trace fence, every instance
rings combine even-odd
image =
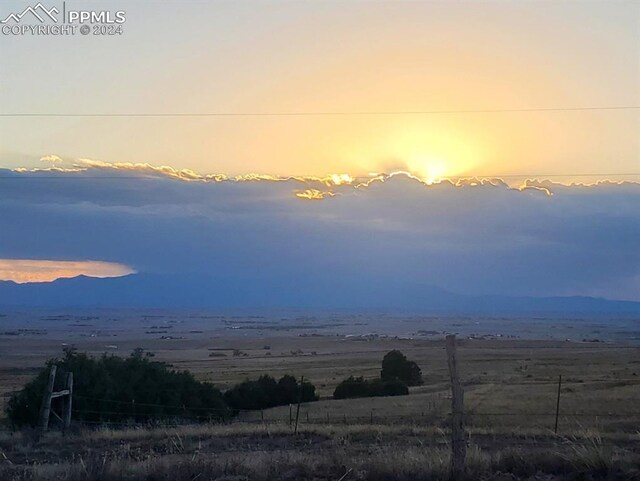
[[[324,400],[301,404],[298,424],[329,425],[391,425],[395,424],[425,426],[447,427],[450,420],[450,396],[440,392],[431,394],[431,399],[411,394],[407,396],[351,399],[332,401]],[[636,429],[640,423],[640,408],[621,411],[582,410],[567,410],[562,407],[565,393],[560,396],[560,410],[556,412],[555,397],[548,402],[549,410],[518,410],[514,409],[486,410],[481,409],[491,396],[500,397],[499,386],[465,404],[464,422],[471,427],[518,426],[524,428],[538,428],[542,431],[553,430],[557,414],[559,422],[559,431],[595,425],[605,429],[608,424],[625,425]],[[115,399],[92,398],[75,393],[74,399],[99,402],[112,408],[88,409],[72,409],[73,423],[91,426],[180,426],[200,422],[195,418],[182,415],[182,411],[203,412],[216,412],[215,408],[182,405],[170,406],[166,404],[124,401]],[[228,423],[293,425],[296,413],[296,405],[285,405],[262,410],[236,410],[236,414]],[[169,408],[175,410],[175,414],[160,416],[134,411],[145,407]],[[536,381],[529,383],[520,383],[519,387],[557,386],[557,381]],[[115,422],[108,420],[115,416],[122,417],[131,414],[131,419]],[[640,388],[640,380],[634,379],[622,380],[615,381],[632,383]],[[0,397],[5,407],[8,399],[13,393],[9,392]],[[87,415],[100,415],[103,419],[98,420],[86,420]],[[613,380],[598,380],[605,385]],[[571,383],[566,383],[565,387],[570,388]],[[405,405],[398,405],[401,400]]]

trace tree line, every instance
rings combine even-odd
[[[174,370],[166,363],[153,360],[153,354],[136,348],[128,358],[105,354],[99,357],[92,357],[69,348],[64,350],[62,357],[49,360],[33,380],[10,398],[6,409],[9,420],[16,426],[36,425],[51,366],[57,364],[56,391],[64,389],[62,384],[67,372],[74,373],[73,419],[89,423],[120,422],[146,422],[163,419],[184,419],[200,421],[229,419],[243,410],[258,410],[277,406],[318,400],[315,386],[309,381],[301,382],[289,374],[277,379],[266,374],[255,380],[246,380],[223,392],[210,383],[196,380],[190,372]],[[380,378],[372,380],[351,376],[336,386],[333,397],[337,399],[356,397],[408,395],[408,386],[422,384],[421,369],[398,351],[391,351],[383,358]]]

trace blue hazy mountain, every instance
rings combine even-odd
[[[401,281],[380,283],[363,281],[357,283],[350,279],[336,279],[330,283],[310,279],[260,283],[254,280],[221,278],[213,276],[171,276],[137,274],[122,277],[102,279],[80,276],[48,283],[17,284],[9,281],[0,282],[0,307],[84,307],[229,308],[239,307],[266,308],[295,307],[322,308],[388,309],[460,313],[522,312],[609,313],[640,314],[640,302],[611,300],[592,297],[534,297],[478,296],[456,294],[431,286],[414,284]]]

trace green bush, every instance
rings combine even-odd
[[[375,396],[393,396],[408,395],[409,391],[407,385],[402,381],[398,379],[393,379],[385,381],[375,379],[377,380],[372,381],[373,387],[373,391]]]
[[[390,396],[408,395],[408,387],[401,381],[397,379],[393,379],[388,381],[384,381],[380,379],[366,380],[362,377],[355,377],[351,376],[339,383],[334,391],[333,398],[337,399]]]
[[[137,349],[127,358],[105,355],[95,358],[67,349],[61,359],[51,359],[35,378],[9,400],[7,410],[8,419],[17,426],[36,425],[44,391],[48,381],[50,367],[55,364],[57,368],[55,391],[63,389],[68,371],[74,374],[73,419],[90,423],[135,421],[140,422],[161,419],[217,420],[229,418],[233,414],[226,404],[220,391],[211,384],[199,382],[188,371],[172,371],[165,363],[150,361],[150,355],[143,355],[142,349]],[[58,400],[54,400],[54,410]]]
[[[422,385],[422,375],[419,366],[414,362],[408,360],[399,350],[392,350],[385,355],[382,361],[382,367],[380,379],[366,380],[362,377],[357,377],[351,376],[340,383],[336,388],[333,395],[334,399],[385,396],[395,396],[408,394],[408,386]]]
[[[394,379],[398,379],[408,386],[415,386],[423,384],[421,369],[415,362],[409,360],[399,350],[392,350],[385,355],[382,361],[382,368],[380,378],[384,381],[390,381]]]
[[[369,397],[369,389],[368,382],[362,377],[358,377],[350,376],[338,384],[334,391],[333,396],[334,399],[340,399],[364,397]]]
[[[224,397],[229,406],[235,410],[254,410],[268,408],[276,406],[297,403],[299,399],[303,402],[316,401],[318,398],[315,393],[315,386],[308,382],[299,383],[292,375],[284,375],[278,382],[272,377],[268,375],[263,375],[258,380],[254,381],[247,380],[237,385],[225,392]]]

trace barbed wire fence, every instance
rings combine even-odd
[[[111,408],[76,408],[72,410],[74,424],[91,426],[166,427],[175,427],[207,422],[216,423],[292,425],[296,405],[275,406],[263,409],[224,409],[204,406],[170,405],[163,403],[128,401],[91,397],[74,393],[74,399],[98,402]],[[342,408],[329,406],[323,401],[301,403],[300,424],[323,425],[386,425],[390,424],[446,426],[451,414],[449,409],[450,395],[443,392],[437,392],[403,412],[402,408],[387,406],[358,409],[358,413],[346,406]],[[464,415],[466,424],[471,426],[485,419],[515,419],[522,426],[552,429],[555,417],[558,413],[555,409],[534,411],[518,410],[487,411],[480,409],[485,399],[491,395],[491,390],[479,396],[475,403],[469,403]],[[608,411],[560,411],[561,427],[575,420],[605,420],[609,419],[635,421],[640,425],[640,408],[628,412]],[[224,413],[234,412],[231,418],[223,420],[197,418],[183,414],[187,412]],[[589,384],[624,382],[640,386],[640,379],[610,379],[588,380]],[[8,404],[8,400],[20,391],[10,391],[0,395],[0,408],[4,414]],[[557,381],[534,381],[517,383],[524,386],[556,385]],[[167,412],[161,414],[142,412],[139,408],[161,408]],[[382,397],[392,405],[393,401],[406,396]],[[89,414],[104,418],[96,420],[85,419]],[[123,421],[113,421],[112,417],[121,417]],[[11,430],[6,426],[0,425],[0,430]]]

